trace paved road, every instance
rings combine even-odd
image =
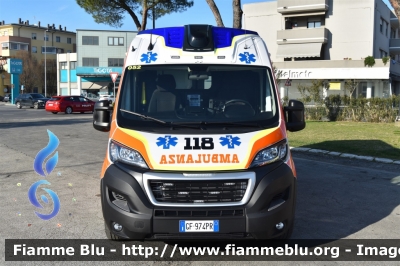
[[[93,129],[91,124],[92,114],[54,115],[43,110],[25,109],[18,110],[14,106],[0,105],[0,211],[0,243],[9,238],[90,239],[105,239],[99,194],[99,172],[105,152],[105,147],[108,136]],[[309,155],[302,153],[294,154],[299,179],[295,229],[293,239],[327,239],[350,238],[358,239],[379,238],[400,239],[400,231],[398,227],[400,220],[400,166],[350,160],[320,155]],[[50,188],[58,193],[62,206],[60,212],[54,219],[44,221],[36,217],[34,210],[27,197],[27,191],[32,184],[42,178],[33,171],[33,161],[38,151],[48,144],[47,128],[57,135],[60,141],[59,151],[59,161],[55,170],[46,178],[51,184]],[[1,258],[4,256],[4,246],[0,245]]]

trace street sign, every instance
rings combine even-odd
[[[288,78],[285,83],[285,86],[291,86],[291,80]]]
[[[111,72],[110,75],[113,82],[114,83],[115,83],[118,77],[119,73],[117,72]]]

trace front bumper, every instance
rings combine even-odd
[[[114,234],[124,238],[133,239],[241,239],[268,239],[282,236],[293,225],[296,195],[296,180],[290,168],[284,162],[277,162],[269,165],[252,169],[256,178],[255,185],[248,202],[239,206],[201,207],[179,207],[157,206],[153,205],[145,191],[142,177],[145,172],[155,174],[157,172],[120,165],[110,165],[101,181],[101,195],[103,215],[107,227]],[[219,220],[219,233],[179,233],[179,220]],[[126,200],[127,206],[124,210],[112,202],[113,198],[112,192],[122,195]],[[111,225],[115,222],[123,226],[122,232],[115,232]],[[283,222],[286,226],[281,230],[276,229],[276,223]]]

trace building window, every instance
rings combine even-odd
[[[380,22],[380,32],[383,33],[383,20],[381,17]]]
[[[67,38],[67,43],[69,44],[73,43],[72,42],[71,38]]]
[[[108,61],[108,66],[111,67],[122,67],[124,63],[124,59],[122,58],[109,58]]]
[[[99,45],[99,37],[97,36],[82,36],[82,45]]]
[[[32,53],[37,53],[37,47],[36,46],[32,46]]]
[[[380,48],[380,52],[381,58],[385,57],[389,54],[387,52],[381,49]]]
[[[390,38],[394,39],[395,37],[396,39],[396,32],[392,27],[391,29],[391,34]]]
[[[321,27],[321,22],[319,21],[309,21],[308,24],[308,28],[317,28]]]
[[[35,40],[36,40],[37,36],[36,33],[32,33],[31,36],[32,39]]]
[[[67,53],[71,53],[71,50],[67,50]]]
[[[78,62],[74,61],[71,61],[70,64],[70,69],[72,70],[76,69],[76,63]]]
[[[388,22],[384,23],[386,24],[385,31],[385,36],[388,37],[389,37],[388,34],[388,30],[389,26]]]
[[[25,43],[8,42],[6,43],[2,43],[2,50],[23,50],[28,51],[29,47],[29,45]]]
[[[60,62],[60,69],[67,69],[67,62]]]
[[[60,38],[61,40],[60,36],[56,36],[56,42],[60,42]]]
[[[99,58],[82,58],[83,62],[83,64],[81,65],[86,66],[99,66]]]
[[[45,46],[47,47],[42,47],[42,53],[51,54],[56,54],[57,52],[57,48],[55,47]]]
[[[8,31],[6,31],[8,30],[4,31],[4,36],[8,36]]]
[[[49,35],[46,34],[44,37],[45,42],[46,41],[49,41]]]
[[[124,38],[122,37],[108,37],[108,45],[111,46],[123,46],[124,44]]]

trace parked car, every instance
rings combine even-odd
[[[11,94],[10,93],[6,93],[2,101],[5,102],[9,102],[11,98]]]
[[[99,101],[108,100],[110,104],[114,103],[115,102],[115,98],[114,95],[101,95],[99,99]]]
[[[51,112],[56,115],[59,112],[65,112],[66,114],[70,114],[74,112],[78,112],[82,113],[87,112],[93,112],[94,108],[95,102],[85,97],[81,96],[53,96],[52,98],[47,101],[45,108],[46,111]]]
[[[38,93],[29,93],[25,94],[22,94],[18,95],[15,99],[15,105],[20,109],[23,107],[28,107],[37,109],[40,108],[44,108],[46,103],[49,99]]]

